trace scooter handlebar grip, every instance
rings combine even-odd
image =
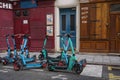
[[[32,37],[28,34],[24,34],[23,37],[26,38],[30,38]]]
[[[24,34],[23,37],[29,37],[29,35],[28,34]]]
[[[48,39],[48,35],[47,35],[44,37]]]

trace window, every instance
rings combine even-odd
[[[28,10],[23,10],[23,16],[28,16],[29,15]]]
[[[70,30],[73,31],[75,30],[75,15],[70,15]]]
[[[120,11],[120,4],[111,4],[110,9],[110,11]]]
[[[62,15],[62,31],[65,31],[66,29],[66,15]]]
[[[16,16],[20,17],[21,15],[21,14],[20,10],[16,10],[15,12],[15,16]]]

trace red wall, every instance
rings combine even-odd
[[[23,17],[24,16],[19,17],[15,17],[14,19],[15,23],[14,21],[15,24],[14,29],[14,33],[16,34],[23,33],[27,33],[31,35],[31,38],[29,42],[29,49],[32,51],[39,51],[41,50],[43,45],[43,41],[45,37],[46,33],[46,14],[53,14],[54,16],[54,0],[49,1],[45,0],[47,1],[39,1],[38,6],[39,7],[35,8],[27,9],[29,13],[29,14],[26,18],[25,16]],[[50,37],[49,38],[49,39],[47,43],[47,49],[51,50],[50,51],[54,49],[54,36]],[[21,22],[25,19],[28,20],[28,25],[23,24],[23,22]],[[18,47],[20,44],[20,42],[18,38],[17,40],[17,44],[19,44]],[[25,27],[27,26],[28,27],[27,30]],[[24,28],[26,29],[22,29],[23,28]],[[21,10],[22,12],[22,9]],[[54,25],[53,26],[54,28]]]
[[[6,50],[7,48],[5,36],[7,34],[13,34],[13,14],[12,10],[2,9],[0,9],[0,50]],[[11,41],[10,40],[10,42],[11,42]],[[12,46],[12,45],[11,44],[11,46]]]
[[[46,14],[53,14],[54,16],[54,1],[40,1],[39,3],[39,7],[37,8],[30,9],[30,27],[31,39],[31,43],[30,48],[31,50],[35,50],[39,51],[42,47],[44,38],[45,38],[46,32]],[[50,37],[48,37],[48,38],[47,47],[46,45],[47,49],[54,49],[54,36]]]

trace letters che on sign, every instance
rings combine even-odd
[[[13,4],[9,3],[0,2],[0,8],[5,9],[12,9],[12,5]]]

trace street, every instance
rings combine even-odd
[[[110,66],[96,65],[87,65],[83,72],[82,71],[81,75],[78,75],[74,73],[70,72],[51,72],[45,69],[34,69],[26,70],[18,71],[14,71],[12,65],[2,66],[4,65],[0,64],[0,80],[120,80],[120,66],[117,66],[117,69],[114,65],[114,67]]]
[[[108,73],[109,79],[110,80],[120,80],[120,67],[118,66],[111,66],[113,67],[109,66],[108,68],[109,74]]]

